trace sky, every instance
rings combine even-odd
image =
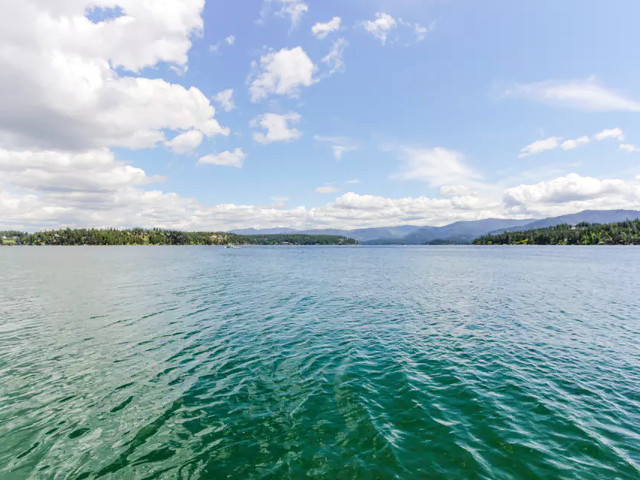
[[[540,0],[533,2],[458,0],[25,0],[4,3],[0,24],[0,229],[36,230],[64,227],[153,227],[214,231],[242,228],[354,228],[401,225],[438,225],[487,218],[541,218],[592,209],[640,209],[640,64],[638,60],[640,4],[635,0]]]

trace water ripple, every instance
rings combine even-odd
[[[19,479],[295,478],[566,479],[640,479],[640,472],[640,250],[631,248],[245,248],[230,251],[215,247],[115,248],[16,248],[0,250],[4,284],[0,296],[0,478]]]

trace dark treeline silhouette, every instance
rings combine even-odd
[[[293,234],[255,235],[243,235],[221,232],[187,232],[171,230],[134,228],[129,230],[109,229],[64,229],[30,233],[11,231],[0,232],[0,245],[154,245],[224,245],[229,244],[252,245],[351,245],[358,244],[355,240],[340,236],[322,235]]]
[[[640,219],[610,224],[596,224],[580,223],[574,226],[566,224],[532,230],[508,232],[487,235],[474,240],[474,245],[516,245],[520,244],[541,245],[640,245]]]

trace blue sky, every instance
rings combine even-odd
[[[437,224],[491,217],[543,217],[593,208],[640,208],[640,69],[634,59],[640,38],[638,2],[554,1],[417,1],[244,0],[240,2],[206,1],[61,0],[52,2],[27,0],[10,8],[0,23],[4,71],[0,78],[0,227],[33,229],[54,226],[156,226],[191,229],[224,229],[244,227],[356,227],[407,224]]]

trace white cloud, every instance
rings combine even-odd
[[[415,37],[415,41],[419,42],[423,41],[431,30],[431,27],[426,27],[418,23],[406,21],[400,18],[396,19],[387,13],[377,12],[375,20],[362,21],[362,25],[366,31],[380,41],[382,45],[385,45],[392,31],[396,31],[400,28],[400,30],[393,40],[404,40],[405,47],[414,42],[406,37],[410,36]]]
[[[418,42],[424,40],[429,32],[430,32],[431,28],[429,28],[417,23],[416,23],[412,25]]]
[[[439,196],[452,197],[461,197],[470,195],[473,193],[471,189],[464,185],[445,185],[439,188]]]
[[[433,186],[441,186],[449,184],[463,184],[466,182],[474,181],[481,178],[479,174],[465,164],[463,155],[457,152],[441,147],[429,149],[402,148],[401,155],[406,161],[404,168],[392,177],[403,180],[422,180],[426,181]]]
[[[363,25],[366,31],[372,35],[381,42],[382,46],[386,44],[387,38],[390,31],[397,28],[398,23],[391,15],[381,12],[377,12],[375,20],[368,20],[363,22]]]
[[[278,0],[281,4],[281,9],[275,14],[281,16],[288,16],[291,20],[292,26],[294,27],[298,25],[300,21],[303,14],[308,11],[308,6],[304,2],[297,0]]]
[[[236,38],[234,35],[229,35],[222,40],[216,43],[209,46],[209,51],[212,52],[219,52],[220,48],[223,46],[232,46],[235,44]]]
[[[216,94],[212,96],[212,100],[218,104],[223,111],[228,112],[235,108],[233,97],[233,93],[234,93],[233,89],[227,89],[222,91],[221,91]]]
[[[315,82],[314,77],[316,67],[303,49],[299,46],[292,49],[284,48],[277,52],[270,52],[260,58],[260,72],[254,75],[249,88],[251,100],[255,102],[265,98],[270,94],[286,95],[293,97],[298,96],[300,87],[310,86]]]
[[[631,153],[640,151],[640,149],[634,145],[630,144],[620,144],[619,147],[620,150]]]
[[[344,54],[344,50],[348,44],[348,43],[343,37],[335,41],[330,51],[322,60],[329,68],[328,76],[332,75],[337,72],[341,72],[345,70],[345,66],[343,58]]]
[[[329,21],[325,23],[317,22],[311,29],[312,33],[315,37],[319,39],[323,39],[327,37],[331,33],[340,29],[341,23],[341,18],[336,16]]]
[[[176,75],[180,76],[184,76],[187,73],[188,69],[188,65],[181,66],[177,66],[173,65],[169,67],[171,71],[173,71]]]
[[[339,228],[407,223],[415,223],[418,217],[428,223],[442,223],[451,220],[482,218],[488,214],[487,206],[475,199],[440,200],[423,197],[395,199],[350,193],[345,194],[325,206],[314,208],[299,207],[286,209],[286,200],[275,199],[275,204],[265,206],[226,204],[206,206],[193,199],[170,193],[146,190],[147,185],[163,179],[147,176],[143,170],[115,160],[113,154],[105,149],[80,154],[56,151],[24,152],[0,151],[0,207],[2,214],[0,228],[39,229],[66,226],[125,227],[141,226],[198,230],[225,230],[250,226],[259,227],[289,226],[294,228],[331,227]],[[205,157],[201,162],[238,166],[245,154],[239,150]],[[330,194],[335,187],[326,184],[317,191]]]
[[[594,139],[598,141],[609,139],[614,139],[620,141],[625,141],[624,132],[619,128],[614,128],[612,129],[606,129],[594,135]]]
[[[590,78],[586,80],[548,81],[517,85],[513,88],[506,91],[504,95],[519,97],[552,105],[566,107],[588,111],[629,111],[636,112],[640,111],[640,102],[626,97],[617,91],[600,86],[594,79]]]
[[[298,129],[290,127],[293,124],[297,124],[301,119],[300,115],[294,112],[282,115],[273,113],[267,113],[254,118],[250,123],[250,128],[256,128],[260,127],[266,130],[266,133],[260,132],[254,132],[253,137],[256,142],[266,144],[276,142],[286,142],[298,139],[303,135]]]
[[[452,183],[443,186],[440,193],[450,198],[432,198],[428,196],[393,198],[347,192],[326,205],[313,208],[286,208],[286,200],[279,199],[266,206],[229,204],[204,205],[194,199],[156,190],[147,190],[149,184],[163,179],[147,176],[143,170],[115,160],[112,152],[102,149],[79,154],[59,151],[0,151],[0,209],[2,213],[0,228],[37,229],[70,226],[121,227],[143,226],[192,230],[227,230],[246,227],[262,228],[284,226],[295,228],[348,228],[408,224],[441,225],[461,220],[474,220],[492,217],[541,217],[575,212],[591,208],[640,208],[640,174],[633,180],[599,179],[572,174],[549,181],[506,189],[503,204],[495,194],[480,196],[465,189],[466,185]]]
[[[519,158],[540,153],[544,151],[552,150],[560,147],[566,151],[572,150],[590,143],[592,139],[598,141],[609,139],[614,139],[620,142],[624,141],[624,132],[619,128],[613,128],[604,130],[596,134],[592,137],[584,136],[574,139],[570,139],[560,143],[562,139],[559,137],[552,137],[534,142],[522,149]]]
[[[543,140],[539,140],[532,143],[522,148],[521,152],[517,157],[521,158],[532,155],[538,154],[545,151],[554,149],[559,147],[561,138],[557,137],[550,137]]]
[[[315,135],[315,140],[321,142],[329,143],[333,151],[334,158],[337,160],[341,160],[346,152],[357,151],[357,148],[350,140],[343,137],[330,137]]]
[[[640,208],[640,185],[638,181],[626,181],[618,179],[598,179],[574,173],[551,180],[529,185],[522,185],[506,190],[504,194],[504,201],[507,213],[527,213],[538,216],[553,216],[576,212],[587,209],[601,209]]]
[[[275,5],[275,15],[284,18],[290,18],[292,28],[297,27],[304,13],[308,12],[308,5],[304,2],[300,0],[264,0],[261,16],[263,22],[265,18],[272,10]]]
[[[480,176],[467,166],[459,154],[443,149],[401,151],[407,164],[397,178],[424,179],[451,198],[410,197],[390,198],[349,192],[318,208],[288,208],[280,202],[275,205],[201,204],[198,200],[153,189],[162,180],[127,162],[117,161],[110,147],[144,148],[167,144],[170,149],[187,152],[197,147],[205,136],[230,134],[215,120],[215,108],[197,87],[186,88],[159,78],[145,78],[147,70],[162,66],[186,71],[192,36],[201,34],[203,0],[118,0],[123,14],[117,18],[94,23],[84,15],[94,5],[112,5],[111,0],[64,0],[53,2],[26,0],[8,3],[0,17],[0,175],[0,219],[2,226],[32,229],[71,226],[123,227],[150,226],[199,230],[226,230],[243,226],[356,227],[410,223],[438,224],[525,212],[550,210],[566,212],[583,206],[620,205],[630,208],[638,204],[638,178],[634,181],[610,180],[566,181],[545,189],[540,184],[516,187],[506,198],[516,198],[506,209],[496,197],[483,197],[455,188],[475,183]],[[272,94],[295,96],[302,87],[314,83],[315,66],[300,47],[268,54],[252,86],[260,99]],[[295,140],[303,134],[293,126],[301,120],[297,113],[281,115],[269,113],[255,118],[251,126],[265,129],[253,135],[261,143]],[[241,166],[247,155],[240,149],[204,156],[200,162]],[[279,12],[296,22],[306,10],[306,3],[285,0]],[[335,156],[341,157],[349,143],[331,143]],[[596,183],[586,194],[574,185]],[[540,189],[551,193],[534,195]]]
[[[169,141],[165,142],[165,145],[172,149],[176,154],[185,154],[191,152],[200,145],[203,139],[203,135],[200,131],[194,130],[190,130],[178,135]]]
[[[143,170],[115,160],[113,153],[106,149],[93,150],[79,153],[48,150],[40,151],[0,149],[0,187],[3,184],[35,192],[43,191],[49,193],[72,196],[79,193],[98,195],[121,190],[133,186],[142,185],[161,180],[161,177],[148,177]]]
[[[191,45],[190,37],[202,30],[202,0],[154,2],[150,0],[119,0],[123,15],[112,20],[94,23],[84,15],[94,1],[41,2],[24,0],[7,6],[0,17],[0,63],[3,67],[0,76],[0,144],[22,148],[93,149],[107,146],[137,148],[152,147],[165,141],[165,132],[195,129],[207,135],[228,134],[228,129],[221,127],[214,118],[215,110],[199,89],[185,87],[162,80],[128,75],[127,71],[138,72],[164,61],[186,69],[187,53]]]
[[[0,228],[13,228],[30,229],[65,226],[128,227],[135,226],[219,231],[250,227],[261,228],[288,226],[292,228],[353,228],[373,226],[423,223],[439,225],[459,220],[471,220],[500,214],[492,205],[487,205],[476,199],[434,199],[426,197],[389,198],[351,193],[346,193],[325,206],[313,208],[298,207],[287,209],[284,201],[265,206],[226,204],[204,206],[194,199],[156,191],[146,191],[139,188],[126,188],[115,194],[105,194],[97,203],[87,202],[86,196],[72,202],[51,195],[35,194],[14,194],[0,191],[0,209],[3,213]]]
[[[325,185],[325,186],[318,187],[313,190],[316,192],[322,194],[330,194],[335,193],[340,190],[337,187],[329,185]]]
[[[584,136],[574,139],[566,140],[560,145],[562,149],[566,151],[575,149],[581,146],[588,144],[590,140],[589,136]]]
[[[233,151],[226,151],[216,154],[211,154],[201,157],[198,161],[199,164],[230,166],[238,168],[242,168],[243,163],[247,156],[240,148],[237,148]]]
[[[137,72],[161,62],[183,65],[187,63],[187,53],[191,46],[190,36],[201,34],[203,27],[201,13],[204,6],[204,0],[166,1],[159,3],[153,0],[120,0],[116,2],[109,0],[72,0],[52,2],[35,0],[23,0],[6,6],[0,28],[3,46],[17,46],[34,54],[45,57],[59,51],[79,62],[89,59],[105,59],[114,66]],[[111,6],[115,4],[120,8],[122,15],[107,21],[93,22],[85,14],[96,6]],[[19,35],[20,31],[30,34]],[[30,59],[16,59],[17,62]]]
[[[477,197],[442,198],[418,197],[390,198],[372,195],[361,195],[350,192],[336,198],[334,203],[323,208],[313,210],[314,216],[319,216],[320,210],[324,216],[338,217],[352,225],[371,226],[410,224],[443,225],[456,221],[477,219],[500,216],[497,205]]]

